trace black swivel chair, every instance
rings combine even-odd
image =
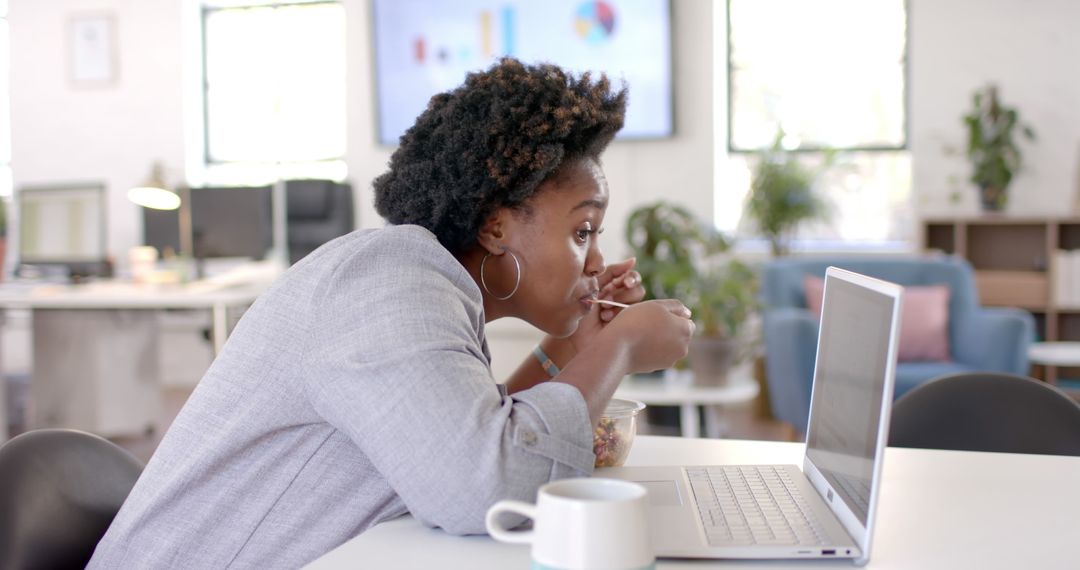
[[[937,378],[915,388],[897,400],[893,407],[888,445],[898,447],[1080,456],[1080,405],[1060,390],[1050,385],[1028,377],[1001,373],[961,373]]]
[[[350,232],[354,229],[353,197],[351,185],[325,180],[288,180],[286,184],[286,201],[287,235],[290,263],[295,263],[326,242]]]
[[[0,446],[0,568],[84,568],[142,471],[142,463],[123,449],[100,437],[82,431],[59,429],[43,429],[23,433]]]

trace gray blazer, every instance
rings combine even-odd
[[[90,568],[289,568],[301,566],[379,522],[409,512],[425,524],[457,534],[484,533],[484,511],[499,499],[534,500],[537,487],[552,479],[590,474],[594,460],[587,408],[576,387],[548,382],[510,396],[492,379],[480,290],[459,262],[425,229],[415,226],[394,226],[355,232],[332,241],[290,269],[249,309],[169,430],[94,555]]]

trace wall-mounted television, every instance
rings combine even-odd
[[[467,72],[485,69],[506,54],[528,63],[551,62],[573,72],[593,71],[606,73],[617,84],[624,80],[629,88],[629,103],[625,124],[618,138],[662,138],[673,134],[673,113],[670,0],[373,0],[374,48],[379,142],[394,145],[425,108],[431,96],[462,84]]]

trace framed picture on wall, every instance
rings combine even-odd
[[[117,76],[117,55],[115,35],[115,22],[113,16],[107,13],[73,15],[69,20],[68,40],[69,48],[69,70],[71,82],[77,86],[101,86],[113,83]]]

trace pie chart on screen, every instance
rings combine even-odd
[[[579,5],[575,19],[575,28],[578,36],[590,44],[598,44],[606,42],[614,31],[615,27],[615,12],[610,3],[600,0],[583,2]]]

